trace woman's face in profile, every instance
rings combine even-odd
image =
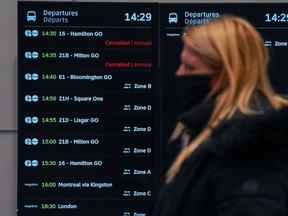
[[[180,65],[176,72],[177,77],[178,76],[197,75],[209,75],[213,73],[212,69],[200,59],[200,57],[195,54],[188,46],[184,44],[183,48],[181,52],[180,59]]]

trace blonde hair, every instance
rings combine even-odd
[[[210,91],[206,97],[205,101],[215,95],[215,104],[211,116],[203,130],[185,147],[181,151],[168,171],[166,177],[166,182],[170,182],[175,176],[181,167],[182,163],[191,155],[194,150],[210,136],[214,128],[218,126],[224,119],[230,119],[237,110],[248,115],[259,113],[252,109],[250,104],[255,90],[259,90],[267,99],[274,109],[279,109],[288,105],[288,100],[275,93],[271,85],[268,77],[267,70],[269,59],[268,51],[260,34],[249,22],[242,18],[231,15],[224,15],[220,17],[202,25],[187,28],[182,37],[184,44],[197,55],[215,71],[213,80],[213,84]]]

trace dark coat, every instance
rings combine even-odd
[[[288,215],[288,121],[288,108],[283,108],[279,110],[272,109],[266,102],[261,99],[261,105],[264,113],[259,115],[249,115],[239,114],[232,118],[221,123],[214,131],[208,140],[201,144],[183,164],[179,172],[172,182],[164,185],[158,196],[158,199],[153,208],[153,216],[274,216],[281,216]],[[180,120],[186,127],[187,131],[194,135],[202,129],[210,114],[214,103],[210,101],[197,106],[191,111],[182,116]]]

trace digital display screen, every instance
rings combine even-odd
[[[160,140],[159,112],[160,106],[158,92],[159,84],[157,34],[157,7],[153,4],[56,3],[20,2],[19,7],[19,51],[18,95],[19,99],[19,176],[18,215],[58,215],[121,215],[147,215],[159,184]]]
[[[288,79],[286,57],[288,54],[288,4],[266,3],[206,3],[184,4],[179,3],[177,4],[160,4],[160,19],[160,39],[161,48],[160,48],[162,85],[161,87],[163,94],[164,111],[162,123],[166,127],[163,127],[163,143],[166,144],[169,136],[175,126],[175,122],[179,114],[190,109],[203,100],[209,90],[209,86],[207,86],[207,82],[200,77],[194,76],[187,77],[175,76],[175,72],[179,66],[180,62],[180,54],[182,47],[181,36],[186,25],[193,26],[205,23],[224,14],[231,14],[240,16],[246,19],[253,24],[263,37],[265,46],[268,47],[270,57],[269,70],[269,75],[272,85],[276,92],[283,94],[288,94]]]
[[[55,2],[26,2],[18,2],[18,207],[17,211],[19,216],[86,216],[98,214],[110,216],[149,216],[160,186],[167,160],[166,144],[175,124],[177,116],[201,102],[209,89],[199,77],[176,77],[175,73],[180,63],[180,53],[182,48],[181,35],[185,26],[202,24],[223,14],[236,14],[248,19],[262,34],[270,54],[269,74],[273,86],[276,91],[285,95],[288,91],[288,76],[286,72],[287,41],[288,35],[288,4],[224,3],[165,4],[153,3],[97,3]]]

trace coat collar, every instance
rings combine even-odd
[[[222,122],[213,132],[208,140],[203,143],[203,148],[207,150],[211,153],[219,157],[232,158],[262,159],[264,158],[271,157],[276,158],[287,157],[288,153],[288,107],[277,110],[272,108],[263,97],[257,96],[260,100],[261,105],[264,111],[264,114],[252,115],[238,114],[237,116]],[[200,104],[190,111],[182,115],[179,119],[190,130],[200,132],[203,128],[208,120],[213,109],[214,100],[210,99],[209,101]]]

